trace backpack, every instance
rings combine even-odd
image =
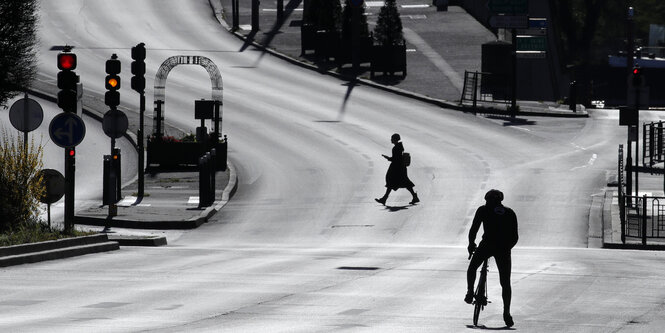
[[[406,152],[403,152],[402,156],[403,158],[404,165],[408,167],[409,165],[410,167],[411,159],[410,153]]]

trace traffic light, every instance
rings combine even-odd
[[[70,52],[72,48],[66,47],[57,57],[57,65],[60,71],[57,75],[57,85],[60,90],[57,96],[57,101],[58,107],[62,108],[64,112],[76,112],[77,102],[77,84],[79,81],[79,76],[73,71],[76,69],[77,61],[76,54]]]
[[[633,87],[640,87],[642,86],[644,82],[642,70],[639,65],[635,65],[633,68],[632,72],[632,76],[631,78]]]
[[[144,43],[140,43],[131,49],[131,56],[134,61],[131,64],[131,71],[134,76],[131,79],[131,88],[137,92],[143,94],[145,90],[145,78],[146,66],[144,61],[146,57],[146,51]]]
[[[121,71],[121,65],[120,60],[117,59],[117,55],[113,53],[112,58],[106,61],[106,73],[108,74],[105,79],[105,88],[108,90],[105,94],[105,104],[113,108],[118,107],[120,100],[120,95],[118,91],[121,85],[121,80],[118,75]]]

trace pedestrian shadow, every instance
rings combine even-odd
[[[470,329],[489,330],[499,331],[500,330],[510,330],[508,331],[516,330],[515,328],[506,326],[498,327],[490,327],[483,325],[478,326],[470,325],[466,325],[466,327]]]

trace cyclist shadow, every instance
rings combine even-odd
[[[385,209],[390,211],[391,212],[397,212],[397,211],[409,209],[408,206],[390,206],[386,205],[385,208]]]
[[[517,330],[514,328],[505,326],[499,327],[490,327],[483,325],[478,326],[470,325],[466,325],[466,327],[471,329],[490,330],[497,330],[495,331],[502,330]]]

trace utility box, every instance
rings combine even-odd
[[[514,73],[512,61],[512,53],[513,49],[512,44],[502,41],[494,41],[483,44],[481,48],[481,70],[483,74],[481,82],[481,94],[488,95],[492,95],[494,100],[509,100],[512,98],[510,90],[505,88],[510,86],[510,80]]]

